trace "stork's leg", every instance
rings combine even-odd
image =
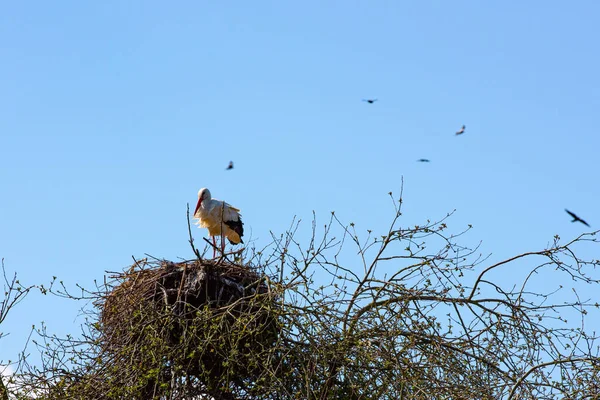
[[[213,244],[213,258],[216,258],[216,240],[215,236],[212,236]]]
[[[225,253],[225,238],[223,234],[221,234],[221,250],[223,256]]]

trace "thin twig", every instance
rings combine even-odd
[[[186,212],[187,219],[187,223],[189,238],[189,242],[191,246],[194,253],[199,260],[202,260],[202,258],[197,250],[194,245],[194,241],[191,230],[190,213],[189,203],[186,203],[187,207],[187,214]]]

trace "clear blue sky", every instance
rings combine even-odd
[[[283,233],[295,214],[309,224],[314,209],[323,223],[331,210],[360,229],[384,230],[393,214],[387,192],[398,192],[404,176],[404,225],[420,224],[457,209],[449,224],[454,233],[471,223],[474,227],[461,243],[473,246],[482,240],[481,253],[492,253],[492,260],[544,247],[556,233],[567,239],[591,229],[572,223],[563,208],[574,210],[597,230],[600,226],[598,171],[600,90],[598,39],[599,2],[532,1],[528,2],[438,1],[167,2],[111,1],[4,2],[0,7],[0,252],[10,273],[16,271],[24,284],[43,283],[58,275],[70,287],[102,281],[105,270],[119,271],[146,253],[170,259],[193,257],[187,242],[186,203],[195,204],[198,188],[209,187],[213,195],[242,209],[247,237],[266,245],[272,232]],[[0,330],[11,335],[0,342],[0,359],[14,358],[32,324],[45,320],[53,333],[77,332],[79,304],[35,294],[17,307]],[[583,248],[582,256],[598,258],[597,249]],[[453,135],[462,124],[467,126],[464,136]],[[379,98],[372,106],[360,100],[364,98]],[[207,231],[194,230],[198,241]],[[416,163],[419,158],[430,158],[431,163]],[[224,171],[231,159],[236,169]]]

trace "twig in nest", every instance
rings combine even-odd
[[[207,239],[205,238],[202,239],[207,242],[213,249],[218,250],[220,251],[221,250]]]
[[[180,299],[181,292],[184,285],[188,264],[186,263],[185,262],[180,284],[177,295],[177,301],[181,300]]]
[[[187,203],[187,212],[186,214],[187,218],[187,222],[189,238],[189,242],[191,246],[194,253],[199,260],[203,259],[202,258],[197,250],[194,245],[194,241],[191,230],[190,215],[189,203]]]

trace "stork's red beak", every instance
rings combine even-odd
[[[202,200],[203,199],[199,199],[197,203],[197,205],[194,212],[194,214],[195,216],[201,206]]]

